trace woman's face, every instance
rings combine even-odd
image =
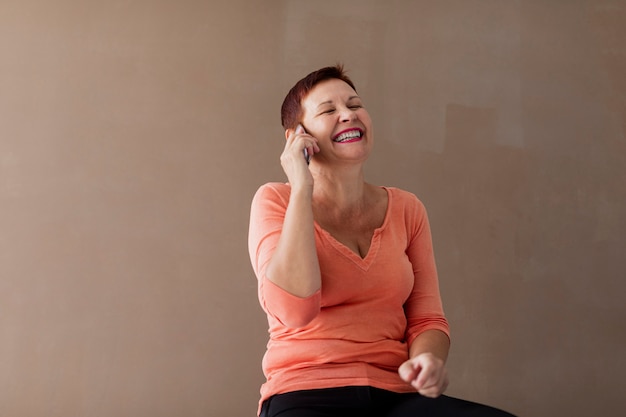
[[[371,119],[358,94],[344,81],[337,79],[330,79],[317,84],[302,101],[303,115],[302,123],[308,133],[317,138],[320,151],[314,159],[330,161],[364,161],[368,156],[373,144],[373,135]]]

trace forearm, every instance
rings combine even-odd
[[[439,330],[426,330],[414,339],[410,347],[409,352],[410,358],[414,358],[423,353],[430,353],[445,362],[447,358],[450,346],[450,340],[446,334]]]
[[[311,200],[311,189],[292,189],[288,206],[285,214],[284,223],[278,243],[266,270],[266,277],[274,283],[288,292],[299,297],[308,297],[317,291],[321,286],[321,277],[315,244],[314,224]]]

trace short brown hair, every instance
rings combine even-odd
[[[297,82],[291,89],[286,96],[281,107],[281,122],[284,129],[295,128],[299,123],[302,116],[302,109],[301,102],[312,89],[320,82],[331,79],[338,79],[345,82],[356,91],[354,84],[346,74],[342,64],[338,64],[330,67],[324,67],[309,74],[305,77]]]

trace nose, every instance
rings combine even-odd
[[[340,118],[342,122],[349,122],[354,120],[357,118],[355,110],[348,107],[343,107],[341,110],[340,114]]]

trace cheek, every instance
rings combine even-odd
[[[322,123],[318,120],[312,120],[306,121],[306,119],[303,123],[307,132],[318,139],[322,139],[324,136],[328,136],[329,129],[326,124]]]
[[[359,118],[363,123],[367,125],[367,127],[371,127],[372,122],[369,114],[366,110],[363,109],[362,112],[359,113]]]

